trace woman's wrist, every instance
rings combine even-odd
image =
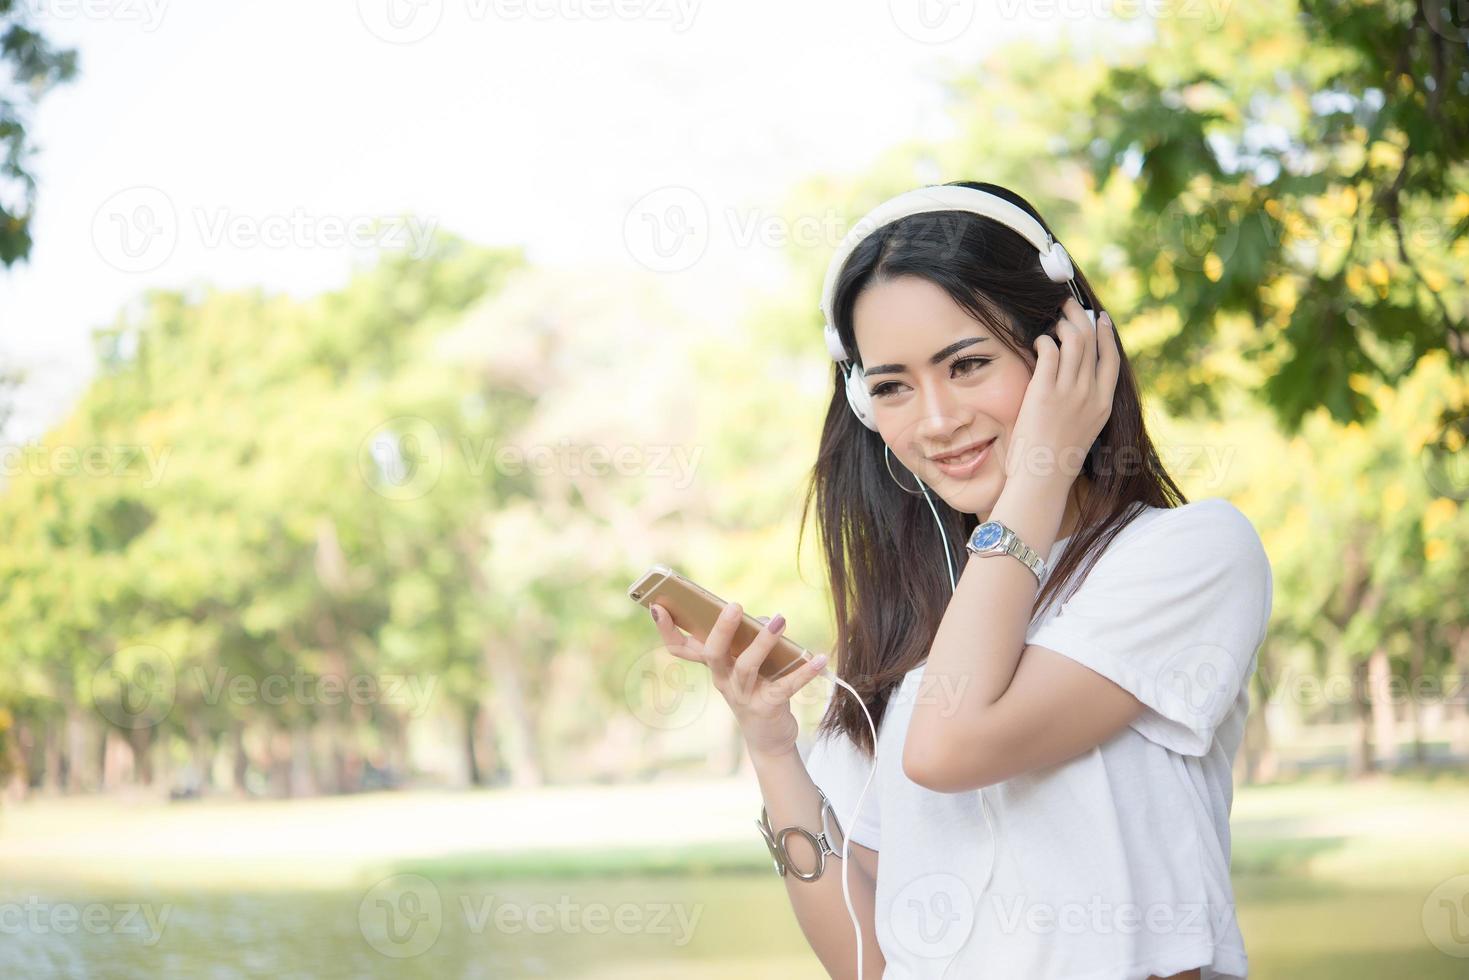
[[[776,749],[757,749],[746,742],[746,750],[751,759],[752,764],[758,769],[763,765],[777,765],[789,762],[792,757],[799,759],[800,755],[795,744]]]
[[[1067,488],[1059,485],[1057,481],[1030,476],[1021,478],[1016,482],[1007,481],[988,517],[1011,527],[1024,543],[1047,560],[1064,521],[1067,499]]]

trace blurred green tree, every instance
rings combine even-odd
[[[16,0],[0,0],[0,68],[8,68],[8,80],[0,71],[0,263],[7,267],[27,258],[32,244],[30,229],[36,206],[36,182],[28,168],[34,148],[29,135],[32,115],[41,97],[55,85],[73,79],[78,65],[76,50],[55,48],[30,25],[28,11],[33,5]]]
[[[1183,16],[1159,17],[1156,41],[1111,67],[1083,108],[1086,138],[1073,146],[1100,186],[1113,177],[1135,185],[1137,211],[1118,240],[1143,282],[1135,312],[1159,315],[1170,334],[1156,356],[1177,366],[1196,360],[1215,342],[1219,318],[1239,315],[1253,328],[1243,352],[1265,370],[1262,394],[1288,430],[1295,430],[1315,407],[1324,405],[1339,422],[1366,421],[1376,409],[1352,375],[1395,383],[1429,352],[1446,349],[1461,370],[1469,353],[1464,276],[1469,209],[1469,30],[1462,5],[1443,0],[1301,0],[1292,4],[1235,5],[1212,31]],[[1164,388],[1172,404],[1210,397],[1207,385]]]

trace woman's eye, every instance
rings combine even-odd
[[[978,357],[970,357],[956,361],[953,366],[956,370],[962,367],[967,368],[961,373],[966,374],[973,373],[966,366],[971,365],[975,365],[975,370],[979,366],[989,363],[992,358]]]
[[[990,362],[994,358],[982,357],[967,357],[955,361],[950,368],[960,376],[967,376],[980,367]],[[871,390],[870,395],[875,398],[880,398],[890,393],[896,382],[884,382]]]

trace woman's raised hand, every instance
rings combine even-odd
[[[752,756],[773,756],[795,749],[799,726],[790,706],[790,699],[825,667],[827,656],[818,656],[773,681],[759,675],[759,669],[785,627],[784,616],[777,615],[773,621],[759,617],[767,625],[747,647],[736,655],[731,653],[731,641],[744,613],[737,602],[728,602],[703,643],[677,627],[665,609],[655,603],[649,607],[669,653],[680,659],[703,664],[710,669],[714,686],[730,706]]]
[[[1056,339],[1045,333],[1034,341],[1037,362],[1015,423],[1006,463],[1007,478],[1063,479],[1068,487],[1081,470],[1087,454],[1110,416],[1121,361],[1114,326],[1109,315],[1101,312],[1095,330],[1075,297],[1067,300],[1055,329]]]

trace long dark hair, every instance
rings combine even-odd
[[[895,684],[924,661],[952,594],[941,535],[925,498],[901,490],[887,469],[882,436],[862,425],[846,403],[843,371],[834,364],[832,393],[802,513],[801,538],[813,503],[835,608],[838,675],[860,693],[875,723],[880,724]],[[1071,292],[1066,284],[1051,281],[1039,265],[1035,246],[1004,224],[963,210],[915,214],[878,228],[858,245],[841,270],[833,297],[834,324],[849,355],[860,364],[851,315],[859,295],[867,285],[912,275],[937,284],[960,306],[992,330],[995,338],[1035,367],[1034,340],[1052,331]],[[1111,414],[1081,468],[1092,484],[1070,541],[1034,601],[1032,619],[1075,577],[1068,596],[1079,586],[1110,542],[1146,506],[1170,508],[1188,501],[1164,469],[1146,432],[1135,379],[1123,350]],[[817,732],[843,731],[870,756],[874,750],[866,719],[851,693],[838,687]],[[978,521],[929,492],[944,524],[957,575],[968,555],[963,546]],[[1020,206],[1056,237],[1035,209],[1020,196],[995,184],[964,181],[948,184],[987,191]],[[1074,280],[1092,309],[1105,310],[1077,265]],[[909,483],[900,466],[893,472]]]

